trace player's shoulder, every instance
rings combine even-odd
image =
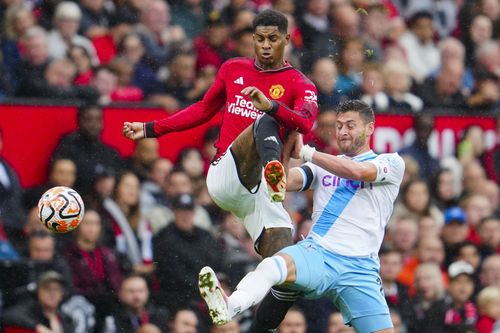
[[[295,76],[298,80],[303,81],[304,84],[309,85],[313,85],[314,87],[314,84],[311,79],[308,78],[303,72],[296,68],[292,66],[290,66],[289,70],[286,72],[289,73],[291,75]]]
[[[381,159],[386,161],[393,167],[404,170],[405,164],[403,158],[396,152],[392,153],[386,153],[378,154],[377,159]]]
[[[221,69],[224,68],[230,68],[234,66],[239,66],[237,67],[241,68],[241,66],[252,68],[253,66],[253,58],[239,57],[235,57],[237,58],[232,58],[227,60],[222,64]]]

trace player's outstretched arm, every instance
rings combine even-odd
[[[301,172],[299,167],[295,167],[290,169],[287,177],[286,187],[286,191],[289,192],[294,192],[301,191],[304,186],[304,177],[302,172]]]
[[[370,162],[361,162],[353,161],[347,158],[340,157],[316,151],[315,148],[305,145],[300,151],[300,158],[307,162],[311,162],[332,173],[343,178],[352,180],[372,182],[376,180],[378,171],[376,165]]]
[[[124,124],[122,130],[122,134],[126,137],[132,140],[139,140],[145,138],[144,127],[144,123],[140,122],[124,122]]]

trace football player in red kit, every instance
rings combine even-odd
[[[123,134],[130,139],[136,140],[148,137],[158,137],[168,133],[192,128],[208,121],[220,110],[224,109],[219,138],[216,143],[217,154],[208,171],[207,180],[208,190],[215,203],[239,217],[255,243],[255,247],[263,257],[268,257],[292,243],[292,223],[282,204],[285,190],[285,170],[280,161],[283,150],[283,141],[289,132],[307,133],[312,127],[317,113],[317,90],[313,83],[303,74],[284,60],[284,49],[290,38],[287,18],[281,13],[271,10],[264,10],[253,21],[255,58],[237,58],[226,61],[218,71],[215,81],[202,100],[182,110],[167,118],[147,123],[124,122]],[[297,295],[287,290],[275,289],[272,294],[284,304],[278,313],[269,310],[264,311],[266,299],[261,305],[253,332],[276,328]],[[269,307],[276,311],[279,307],[272,301]],[[265,182],[268,186],[259,186]]]

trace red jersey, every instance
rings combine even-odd
[[[253,123],[262,112],[254,107],[249,97],[242,94],[241,90],[248,86],[255,86],[265,94],[273,103],[273,108],[268,114],[273,116],[283,127],[306,134],[311,129],[317,114],[317,90],[313,83],[302,73],[288,64],[277,70],[265,70],[260,68],[255,64],[254,59],[244,58],[237,58],[226,61],[220,68],[213,84],[207,92],[202,100],[182,110],[167,118],[145,124],[145,137],[157,137],[167,133],[189,129],[204,123],[210,119],[219,111],[224,108],[224,114],[222,120],[220,134],[215,146],[217,150],[216,158],[226,151],[229,146],[243,130]]]

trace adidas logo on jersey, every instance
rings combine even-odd
[[[267,137],[263,140],[266,141],[272,141],[276,143],[277,145],[278,143],[277,138],[274,136],[271,136]]]
[[[235,80],[234,83],[241,85],[244,85],[243,77],[241,76]]]

